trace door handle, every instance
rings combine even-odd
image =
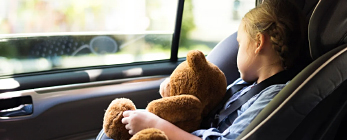
[[[23,96],[21,97],[16,97],[4,99],[0,99],[0,117],[14,117],[30,115],[33,113],[33,106],[32,97],[30,96]]]

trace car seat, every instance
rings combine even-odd
[[[320,0],[316,6],[310,18],[308,31],[309,37],[309,44],[311,57],[315,60],[297,75],[258,115],[237,139],[250,139],[254,140],[261,139],[272,140],[293,139],[298,140],[303,139],[308,140],[312,139],[316,140],[333,139],[346,139],[347,135],[344,131],[347,127],[347,36],[347,10],[345,6],[347,5],[347,0]]]

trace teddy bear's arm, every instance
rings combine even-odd
[[[184,130],[189,132],[195,130],[200,127],[202,108],[203,110],[202,104],[198,98],[192,95],[177,95],[179,96],[175,96],[167,97],[155,100],[149,103],[146,109],[150,112],[151,112],[168,121],[174,124]]]

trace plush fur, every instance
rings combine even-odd
[[[195,50],[189,52],[187,55],[187,60],[178,65],[177,67],[171,75],[169,83],[165,87],[161,87],[161,94],[163,98],[155,100],[149,103],[146,109],[164,119],[174,124],[184,130],[190,132],[199,129],[202,118],[206,116],[222,99],[226,91],[226,79],[223,72],[215,65],[207,61],[203,53],[199,51]],[[133,140],[152,139],[168,139],[161,130],[151,128],[140,131],[131,138],[126,129],[124,124],[121,124],[122,114],[125,110],[132,110],[136,109],[135,105],[128,99],[120,98],[122,99],[116,99],[111,103],[106,111],[104,118],[104,130],[107,136],[116,140],[126,140],[130,138]]]
[[[127,129],[125,129],[125,125],[123,125],[121,121],[123,117],[123,112],[127,110],[136,110],[135,106],[131,100],[124,98],[120,98],[112,101],[105,113],[104,118],[103,127],[105,132],[107,136],[114,139],[115,140],[129,140],[131,137],[131,135],[129,134]]]
[[[163,131],[162,131],[158,129],[152,128],[147,128],[149,129],[145,129],[139,132],[132,137],[131,140],[168,140],[168,138]]]

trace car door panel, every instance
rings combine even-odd
[[[31,89],[8,92],[0,94],[0,102],[4,102],[7,99],[12,99],[18,97],[32,97],[33,113],[30,115],[11,117],[0,117],[0,139],[80,139],[96,137],[97,133],[101,130],[104,112],[112,100],[116,98],[128,98],[133,101],[137,108],[145,108],[150,101],[160,98],[159,92],[159,85],[173,70],[179,62],[175,63],[167,63],[153,65],[152,64],[134,67],[112,68],[113,70],[118,69],[112,75],[110,70],[103,70],[99,75],[95,77],[89,76],[91,82],[79,83],[56,86]],[[130,75],[137,72],[136,69],[143,69],[140,75]],[[119,78],[114,80],[108,80],[100,81],[100,79],[108,79]],[[41,82],[36,83],[31,81],[32,85],[39,85]],[[42,80],[36,79],[36,81],[44,81]],[[55,78],[50,81],[55,81]],[[132,73],[130,72],[135,69]],[[127,69],[128,76],[126,72]]]

